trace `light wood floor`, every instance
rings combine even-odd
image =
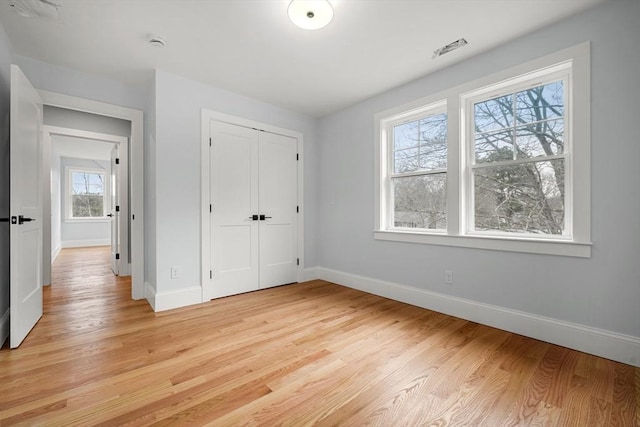
[[[53,268],[53,286],[44,291],[44,316],[18,350],[0,350],[0,424],[51,425],[197,425],[234,426],[238,425],[405,426],[496,426],[511,425],[632,426],[640,424],[640,369],[324,282],[314,281],[221,299],[193,307],[155,314],[144,301],[131,301],[129,280],[110,275],[107,248],[63,250]]]

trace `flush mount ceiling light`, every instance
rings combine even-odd
[[[333,8],[328,0],[292,0],[288,7],[288,15],[290,20],[297,26],[303,29],[312,30],[323,28],[330,23],[333,17]]]
[[[10,5],[13,11],[20,16],[27,18],[39,18],[47,20],[59,20],[59,15],[61,6],[49,0],[11,0]]]
[[[151,46],[157,48],[162,48],[166,46],[166,42],[164,38],[160,36],[154,35],[150,37],[148,41]]]
[[[465,38],[461,38],[438,49],[434,51],[434,54],[432,58],[436,59],[435,58],[443,55],[468,44],[468,43]]]

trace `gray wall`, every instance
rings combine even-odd
[[[155,266],[149,266],[156,270],[156,291],[161,292],[177,290],[200,285],[200,197],[201,107],[299,132],[304,135],[304,149],[303,158],[309,160],[314,158],[316,123],[314,118],[180,77],[158,70],[155,77],[155,144],[154,148],[155,174],[152,179],[155,183],[155,237],[156,241]],[[315,197],[314,178],[308,174],[316,169],[312,166],[305,170],[305,258],[308,265],[315,265],[314,247],[315,243]],[[170,266],[180,266],[182,273],[180,279],[170,280]]]
[[[9,217],[9,181],[10,177],[9,158],[9,120],[10,98],[10,67],[12,60],[10,43],[3,28],[0,23],[0,217]],[[0,223],[0,320],[8,313],[10,304],[9,293],[9,271],[10,252],[9,223]],[[0,345],[1,347],[8,333],[8,317],[6,324],[0,323]]]
[[[318,193],[318,266],[392,282],[638,337],[640,333],[640,154],[640,30],[640,2],[621,0],[601,6],[383,94],[322,119],[319,124]],[[588,40],[592,41],[592,166],[592,258],[586,259],[381,241],[373,240],[374,218],[374,114],[379,112]],[[443,269],[454,270],[454,286],[443,285]]]
[[[22,70],[36,89],[44,90],[79,97],[141,110],[145,110],[147,105],[147,95],[145,87],[132,86],[118,81],[51,64],[34,59],[15,54],[12,59]]]
[[[45,105],[43,109],[43,121],[45,125],[74,129],[112,135],[127,137],[131,137],[131,123],[130,121],[73,110]]]

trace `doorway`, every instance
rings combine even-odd
[[[129,208],[126,220],[122,215],[122,221],[126,221],[129,226],[129,250],[131,282],[131,299],[144,299],[144,204],[143,179],[144,175],[143,142],[143,112],[139,110],[47,91],[39,91],[44,105],[101,116],[130,121],[130,134],[128,150],[129,172],[128,190],[129,194]],[[51,184],[47,182],[44,190]],[[44,254],[51,253],[50,249]],[[44,170],[48,170],[47,165]],[[47,217],[45,212],[45,221]],[[44,265],[50,264],[50,261]]]
[[[110,246],[111,259],[109,263],[114,274],[126,276],[130,274],[129,251],[129,225],[127,219],[129,209],[128,184],[128,138],[120,136],[45,125],[43,140],[49,154],[49,171],[43,171],[50,176],[50,215],[44,215],[51,220],[45,225],[44,248],[50,248],[50,262],[44,264],[43,284],[53,283],[46,278],[50,271],[49,264],[54,262],[61,249],[85,247]],[[46,252],[42,258],[48,258]]]

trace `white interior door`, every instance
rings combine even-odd
[[[42,163],[42,102],[39,95],[19,68],[12,64],[11,73],[10,165],[10,248],[10,348],[18,347],[42,315],[42,247],[43,243],[42,226],[42,183],[41,179]]]
[[[297,140],[293,138],[265,132],[259,132],[259,202],[261,218],[259,229],[260,259],[260,289],[290,283],[297,282],[297,180]]]
[[[297,193],[298,189],[297,172],[297,139],[240,126],[212,121],[210,126],[211,146],[209,152],[210,178],[211,282],[213,289],[208,294],[215,298],[291,283],[297,281],[297,228]]]
[[[258,162],[258,139],[255,130],[212,121],[210,131],[211,138],[210,161],[210,169],[211,213],[210,217],[211,243],[212,298],[216,298],[250,291],[258,289],[259,266],[258,217],[258,174],[256,173]]]
[[[119,265],[120,263],[120,244],[119,233],[120,223],[119,194],[119,186],[118,173],[119,166],[118,145],[115,143],[111,151],[111,161],[109,189],[110,189],[110,211],[107,215],[110,217],[111,233],[111,267],[114,274],[118,275],[120,271]]]

